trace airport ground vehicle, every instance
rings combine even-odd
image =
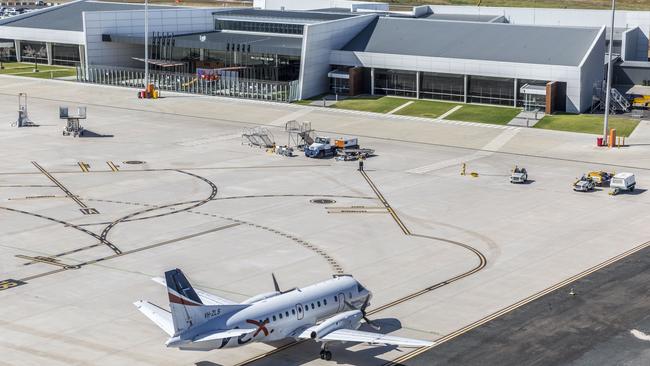
[[[596,185],[601,186],[605,186],[609,184],[611,179],[612,179],[613,174],[611,173],[606,172],[602,171],[592,171],[587,174],[587,176],[593,180]]]
[[[586,192],[594,190],[595,186],[593,179],[586,175],[583,175],[582,177],[575,182],[574,182],[573,186],[573,190],[575,191],[582,192]]]
[[[610,187],[618,191],[622,190],[626,190],[631,192],[634,191],[636,185],[635,176],[633,173],[629,173],[623,172],[624,173],[619,173],[614,176],[611,180]]]
[[[331,138],[327,137],[317,136],[312,144],[307,148],[305,148],[305,156],[312,158],[321,158],[335,156],[339,150],[348,149],[358,149],[359,146],[357,138],[340,138],[335,140],[332,145]]]
[[[528,180],[528,176],[527,171],[525,168],[519,168],[518,166],[514,166],[516,167],[512,170],[510,177],[510,182],[513,183],[524,183]]]

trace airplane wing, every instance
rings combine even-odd
[[[157,325],[170,336],[174,335],[174,331],[171,313],[151,303],[144,301],[140,300],[133,303],[138,309],[141,312]]]
[[[227,299],[196,289],[194,289],[196,293],[202,301],[204,305],[233,305],[238,303]],[[166,287],[166,282],[164,278],[158,277],[156,277],[151,279],[154,281]]]
[[[407,347],[425,347],[434,345],[434,342],[413,339],[398,337],[377,333],[348,329],[337,329],[320,338],[321,341],[333,341],[350,342],[367,343],[373,345],[379,344],[384,345],[393,345]],[[314,326],[306,329],[299,336],[298,338],[309,339]]]

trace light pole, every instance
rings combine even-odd
[[[609,58],[607,74],[606,94],[605,109],[604,121],[603,130],[603,140],[606,145],[608,142],[608,126],[610,109],[611,89],[612,77],[613,71],[613,55],[614,31],[615,10],[616,4],[616,0],[612,0],[612,11],[611,20],[610,37],[608,50],[609,54]]]
[[[144,78],[145,90],[147,89],[149,82],[149,68],[148,61],[149,63],[148,57],[149,59],[148,50],[148,0],[145,0],[144,17],[144,34],[145,54],[144,58],[145,68],[145,74]]]

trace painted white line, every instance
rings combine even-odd
[[[634,329],[633,328],[630,332],[632,335],[641,340],[650,342],[650,335],[647,334],[641,331]]]
[[[450,115],[461,108],[462,108],[462,105],[457,105],[443,114],[436,119],[441,120],[443,120]]]
[[[409,101],[401,105],[386,113],[386,114],[391,115],[405,107],[413,103],[413,101]]]
[[[266,124],[267,125],[275,126],[278,127],[285,126],[286,122],[287,122],[291,120],[295,120],[313,111],[310,109],[301,109],[299,110],[291,113],[276,119]]]
[[[505,130],[481,148],[481,150],[467,156],[449,159],[428,165],[415,168],[405,171],[408,173],[419,174],[423,174],[434,171],[457,165],[460,169],[460,164],[477,160],[491,155],[498,151],[520,131],[519,129],[509,129]]]

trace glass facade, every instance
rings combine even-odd
[[[469,79],[468,98],[468,102],[472,103],[493,104],[508,106],[514,106],[515,90],[514,79],[477,76],[470,76]]]
[[[374,81],[375,94],[391,95],[411,97],[416,97],[416,72],[410,71],[375,69],[375,83]]]
[[[45,43],[41,42],[21,42],[21,57],[22,61],[31,62],[43,63],[47,63],[48,60],[47,55],[47,49]]]
[[[172,53],[172,60],[186,63],[186,72],[191,73],[196,72],[196,68],[215,69],[228,68],[238,73],[240,77],[250,79],[276,81],[290,81],[299,79],[300,65],[300,57],[274,54],[253,53],[238,51],[222,51],[205,49],[202,53],[201,49],[174,47]]]
[[[464,100],[464,76],[462,75],[430,73],[422,72],[420,75],[420,98],[444,100],[463,102]]]
[[[349,81],[349,79],[339,78],[330,78],[330,92],[334,94],[344,95],[348,95],[350,90]]]
[[[52,46],[53,58],[53,64],[66,65],[73,66],[79,64],[80,60],[79,49],[79,45],[71,45],[55,44]]]
[[[226,30],[243,31],[252,32],[274,33],[285,34],[303,34],[303,30],[304,26],[301,24],[275,23],[271,22],[261,22],[238,20],[229,20],[215,19],[215,31]]]

